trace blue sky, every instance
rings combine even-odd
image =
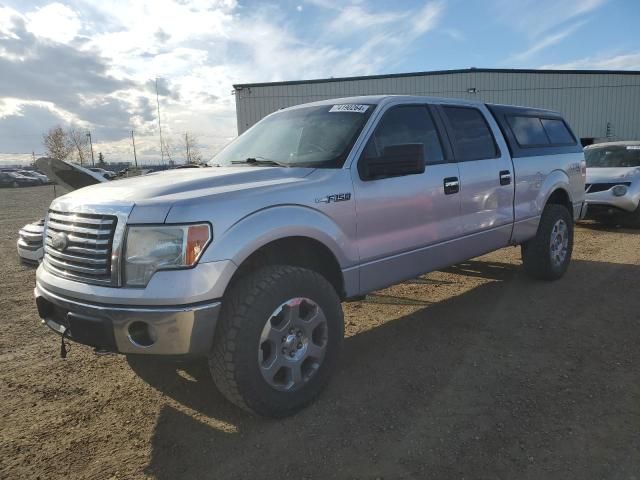
[[[56,123],[91,130],[97,150],[104,152],[108,160],[131,159],[130,131],[136,130],[139,157],[153,162],[159,155],[154,78],[159,77],[163,130],[178,161],[181,155],[180,140],[186,131],[197,135],[203,155],[209,156],[235,136],[235,105],[231,92],[233,83],[257,82],[479,67],[514,68],[619,69],[640,70],[640,0],[436,0],[420,1],[306,0],[273,2],[232,0],[42,0],[30,1],[0,0],[0,161],[9,162],[31,151],[42,152],[41,134]]]

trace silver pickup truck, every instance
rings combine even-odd
[[[37,272],[35,294],[40,317],[52,329],[66,338],[112,353],[158,355],[206,355],[215,384],[231,402],[257,414],[276,417],[291,414],[310,402],[323,388],[336,365],[343,338],[342,300],[359,298],[371,291],[511,245],[521,245],[524,270],[535,278],[553,280],[563,276],[571,259],[574,222],[585,214],[585,164],[582,149],[562,116],[550,111],[447,99],[406,96],[364,96],[299,105],[269,115],[222,150],[211,162],[211,168],[170,171],[87,187],[54,200],[45,221],[45,257]]]

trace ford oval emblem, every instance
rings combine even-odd
[[[52,247],[56,249],[57,250],[62,251],[66,249],[68,244],[68,238],[66,234],[64,233],[56,233],[56,234],[52,236]]]

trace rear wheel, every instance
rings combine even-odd
[[[210,371],[219,390],[232,402],[244,409],[262,416],[281,417],[295,413],[313,400],[325,386],[337,361],[343,338],[343,316],[339,298],[330,283],[318,273],[303,268],[287,266],[270,266],[261,269],[239,280],[224,298],[220,321],[209,360]]]
[[[536,236],[521,246],[523,265],[525,272],[533,278],[548,280],[554,280],[563,276],[567,269],[571,259],[573,244],[573,221],[566,207],[556,204],[548,204],[543,211]]]

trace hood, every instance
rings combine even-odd
[[[296,168],[241,166],[243,167],[216,167],[197,169],[181,169],[164,171],[136,177],[103,183],[78,190],[62,197],[75,203],[88,203],[93,204],[112,203],[138,205],[166,205],[181,201],[235,191],[277,186],[299,181],[312,172],[312,168]]]
[[[587,174],[586,183],[613,183],[617,181],[624,182],[629,182],[640,176],[640,167],[625,167],[603,168],[595,168],[591,167],[587,169]]]
[[[49,158],[39,158],[36,162],[37,168],[45,173],[50,180],[70,191],[108,181],[102,175],[70,162]]]

